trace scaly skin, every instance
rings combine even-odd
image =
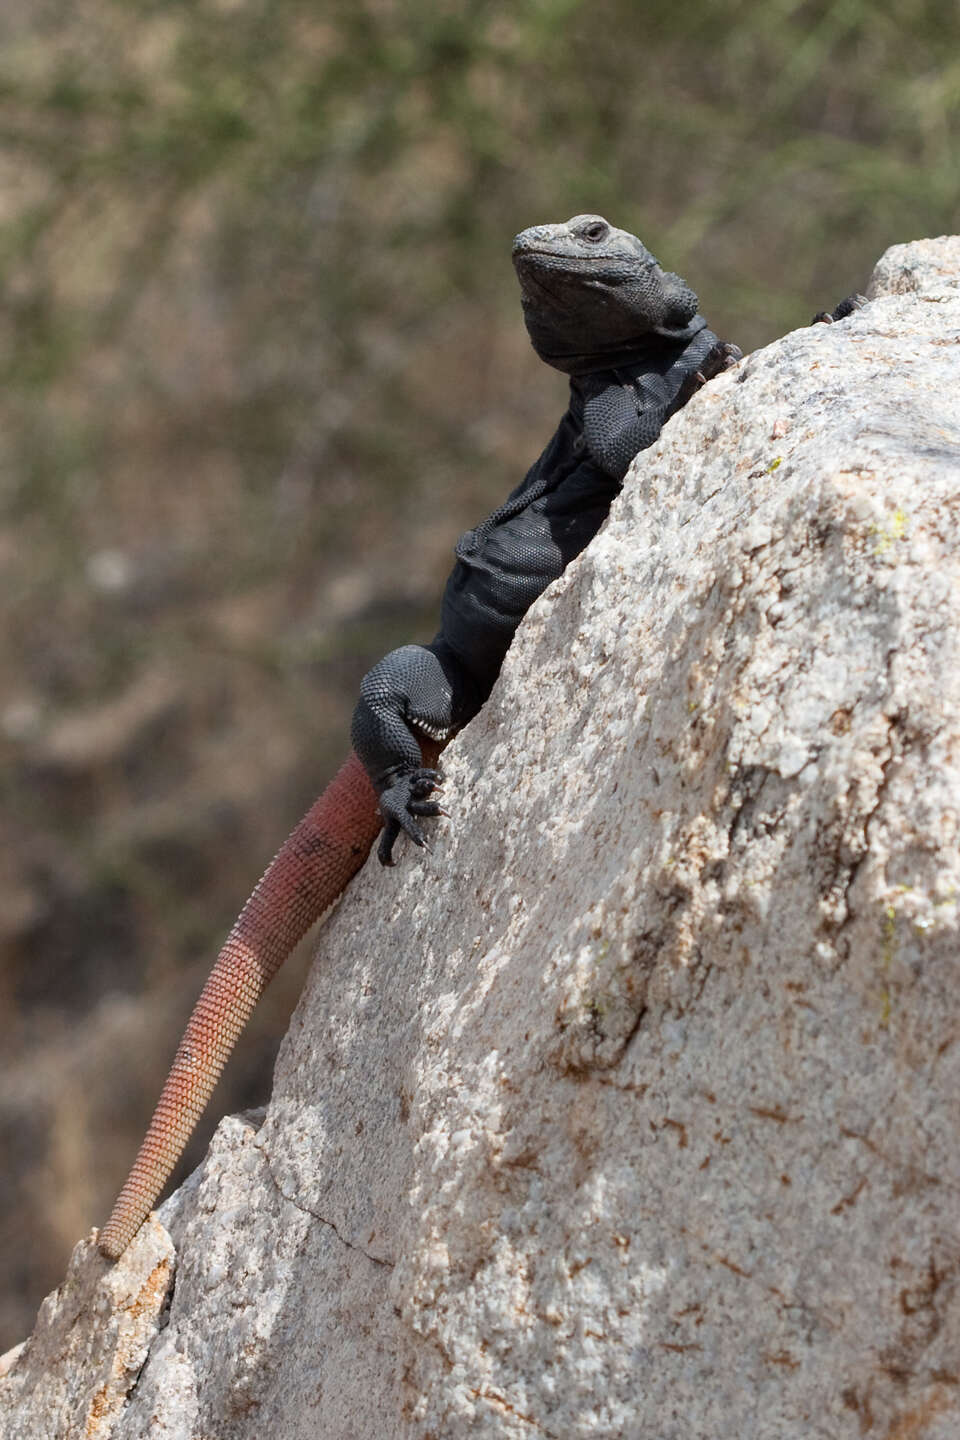
[[[209,1099],[221,1071],[267,984],[299,941],[341,893],[363,863],[383,823],[374,787],[354,752],[285,842],[247,901],[221,951],[190,1018],[139,1154],[98,1241],[100,1252],[112,1261],[119,1259],[158,1198]],[[432,767],[441,746],[424,741],[423,764]]]
[[[569,406],[548,446],[504,504],[460,540],[441,606],[441,628],[430,646],[407,645],[385,657],[364,678],[352,728],[355,753],[279,853],[239,918],[194,1011],[136,1165],[100,1238],[100,1249],[112,1259],[121,1254],[157,1197],[207,1100],[228,1055],[267,982],[299,939],[339,894],[362,862],[383,822],[379,858],[388,866],[401,830],[420,846],[425,843],[419,821],[443,813],[432,798],[439,744],[422,744],[421,735],[449,736],[477,713],[489,695],[519,621],[533,602],[596,534],[635,454],[655,442],[667,420],[710,378],[738,361],[740,349],[717,338],[697,311],[697,297],[679,276],[663,270],[638,238],[595,215],[579,215],[564,223],[530,227],[515,238],[513,250],[527,328],[539,357],[571,377]],[[855,295],[817,321],[838,321],[866,302]]]

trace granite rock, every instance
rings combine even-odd
[[[369,864],[323,929],[317,962],[285,1042],[266,1114],[224,1120],[203,1169],[160,1212],[178,1252],[170,1306],[147,1308],[134,1359],[118,1360],[110,1298],[171,1259],[160,1223],[82,1295],[73,1273],[51,1304],[70,1306],[75,1342],[52,1358],[36,1334],[0,1383],[0,1434],[24,1436],[23,1397],[49,1395],[50,1436],[308,1438],[598,1437],[947,1440],[960,1432],[960,982],[960,237],[894,247],[877,266],[867,307],[841,323],[795,331],[709,384],[636,462],[602,534],[528,615],[487,708],[446,753],[448,809],[429,856],[406,853],[393,873]],[[82,1398],[112,1365],[111,1401],[92,1426]],[[53,1416],[87,1416],[77,1430]]]

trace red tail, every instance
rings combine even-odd
[[[296,944],[339,895],[363,863],[381,827],[375,792],[359,758],[352,754],[279,851],[245,905],[221,951],[190,1018],[138,1157],[99,1239],[99,1248],[108,1259],[118,1259],[155,1203],[205,1107],[221,1071],[265,987]]]

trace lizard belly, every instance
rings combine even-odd
[[[543,591],[587,545],[605,518],[620,485],[586,460],[559,484],[502,524],[482,526],[462,536],[456,548],[457,563],[447,583],[442,604],[441,635],[489,692],[520,620]]]

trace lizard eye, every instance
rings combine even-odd
[[[597,243],[605,239],[609,232],[610,227],[604,220],[596,220],[587,225],[582,233],[584,238],[592,242]]]

